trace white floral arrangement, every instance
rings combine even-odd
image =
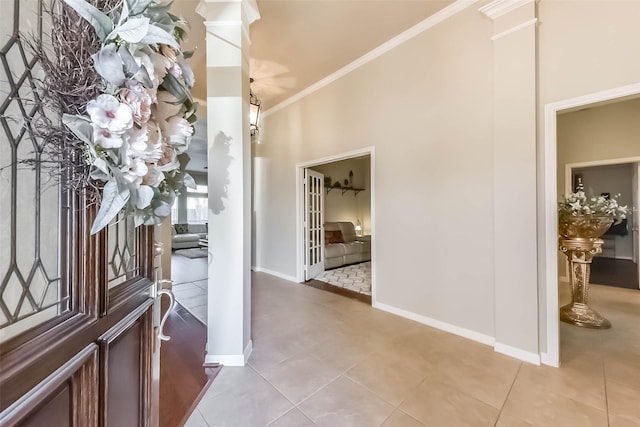
[[[89,166],[89,178],[105,182],[99,210],[91,229],[92,235],[101,230],[122,211],[132,215],[136,226],[158,224],[170,214],[174,200],[184,186],[195,187],[195,182],[184,170],[189,159],[186,152],[194,132],[197,104],[193,102],[190,91],[194,84],[194,74],[185,60],[190,55],[181,51],[180,44],[187,32],[187,24],[169,12],[170,2],[158,0],[125,0],[107,14],[84,0],[63,0],[93,27],[100,41],[99,51],[92,53],[93,67],[102,79],[103,84],[97,97],[88,101],[85,106],[86,114],[62,114],[62,122],[84,143],[83,157]]]
[[[603,215],[614,219],[617,223],[626,218],[629,211],[628,206],[620,206],[617,200],[620,194],[615,195],[612,197],[607,197],[603,196],[588,198],[583,190],[579,188],[577,191],[565,196],[563,200],[558,205],[559,213],[573,216],[586,215]]]

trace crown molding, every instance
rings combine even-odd
[[[489,18],[494,20],[524,5],[535,2],[533,0],[494,0],[494,1],[480,8],[479,11]]]
[[[372,61],[385,53],[410,40],[443,21],[476,3],[481,0],[458,0],[438,12],[379,46],[347,65],[326,77],[311,85],[278,104],[262,112],[260,117],[265,117],[282,109],[317,91],[344,76]]]

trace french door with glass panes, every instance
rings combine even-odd
[[[53,180],[54,172],[34,126],[44,113],[34,82],[42,75],[39,65],[27,45],[23,35],[28,34],[46,41],[48,37],[42,26],[43,0],[11,0],[2,2],[3,11],[0,18],[0,205],[0,426],[157,426],[156,387],[152,372],[157,371],[156,338],[154,331],[153,233],[150,227],[135,228],[128,218],[120,217],[97,235],[90,236],[89,231],[97,209],[80,194],[67,190],[63,178]]]

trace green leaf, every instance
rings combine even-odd
[[[152,187],[145,185],[141,185],[137,191],[137,199],[135,204],[138,209],[143,209],[149,206],[153,198],[154,194]]]
[[[62,121],[79,139],[93,147],[93,128],[90,123],[86,118],[79,116],[75,115],[63,114]]]
[[[125,22],[114,29],[107,37],[107,39],[115,39],[119,36],[123,40],[129,43],[138,43],[147,35],[149,27],[149,18],[145,17],[141,17],[139,18],[129,18]]]
[[[152,0],[127,0],[128,6],[130,10],[130,14],[133,16],[141,14],[147,9],[152,2]]]
[[[194,190],[198,189],[197,188],[197,185],[193,177],[187,173],[185,173],[183,177],[184,184],[185,186]]]
[[[140,41],[141,43],[150,44],[165,44],[175,48],[179,50],[180,48],[179,44],[173,36],[164,30],[154,25],[149,25],[148,31],[146,35]]]
[[[123,67],[123,59],[116,51],[117,46],[114,44],[109,44],[101,49],[101,50],[92,56],[94,62],[94,66],[97,72],[108,82],[119,87],[123,85],[126,78]]]
[[[83,0],[64,0],[65,3],[75,10],[78,14],[92,25],[101,41],[105,41],[107,36],[111,31],[113,27],[113,22],[108,16],[90,4]]]
[[[119,192],[118,190],[118,186],[114,180],[108,182],[105,185],[103,192],[103,197],[101,203],[100,208],[92,226],[91,231],[92,235],[104,228],[120,211],[126,204],[129,198],[129,191]]]
[[[188,100],[190,101],[192,100],[190,91],[174,76],[169,72],[165,77],[163,81],[162,86],[176,98],[179,102],[181,104]]]

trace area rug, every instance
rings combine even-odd
[[[317,280],[352,291],[367,295],[371,295],[371,261],[347,266],[325,271],[325,272],[314,278]]]
[[[208,252],[207,248],[191,248],[187,249],[183,249],[175,250],[174,253],[191,259],[199,258],[203,258],[208,256]]]

